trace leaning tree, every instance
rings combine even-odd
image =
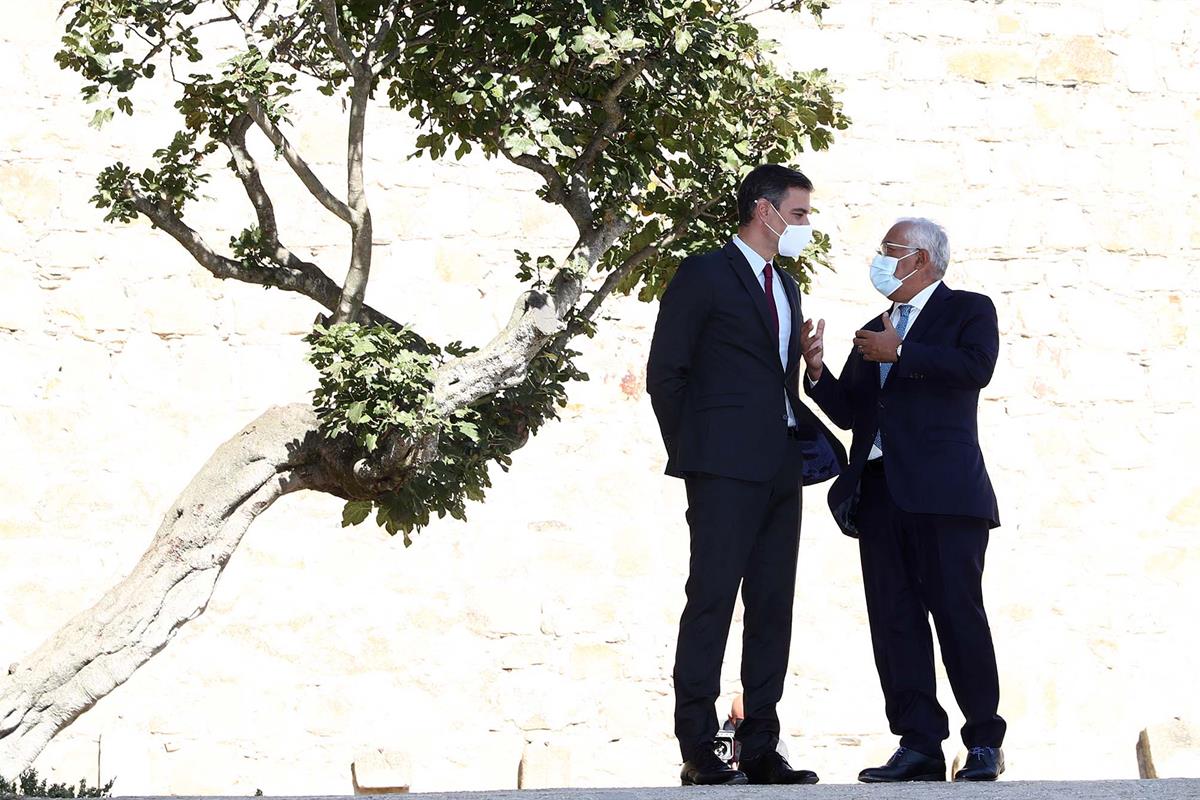
[[[17,774],[59,732],[163,648],[180,627],[203,612],[224,567],[252,521],[282,495],[307,488],[344,498],[343,525],[370,517],[407,538],[435,515],[464,518],[466,501],[483,499],[492,462],[507,470],[512,455],[564,402],[567,383],[587,377],[573,365],[575,337],[595,335],[599,311],[614,292],[656,299],[684,254],[719,245],[736,223],[732,199],[739,177],[756,162],[791,162],[806,148],[822,150],[847,123],[825,71],[785,74],[771,64],[772,43],[759,37],[750,15],[765,10],[821,14],[827,0],[762,0],[754,12],[737,0],[221,0],[69,0],[61,10],[65,29],[56,62],[79,75],[97,127],[118,113],[132,115],[144,91],[174,92],[179,130],[141,165],[114,164],[100,172],[94,202],[114,224],[145,218],[214,276],[305,295],[322,308],[306,341],[320,382],[312,397],[271,408],[218,448],[166,512],[154,538],[129,575],[0,677],[0,774]],[[540,176],[539,198],[568,214],[579,236],[565,257],[516,252],[513,263],[518,294],[508,325],[480,348],[434,342],[363,303],[372,265],[372,220],[363,144],[369,114],[405,112],[419,125],[413,154],[435,159],[472,152],[506,159]],[[307,193],[349,237],[349,264],[341,285],[282,240],[272,195],[248,146],[252,137],[264,137]],[[299,152],[289,114],[302,98],[304,103],[337,102],[346,110],[345,187],[327,186]],[[188,223],[188,211],[210,170],[224,167],[239,179],[254,217],[223,247]],[[803,283],[829,250],[821,235],[790,270]],[[237,53],[211,45],[216,25],[232,31]]]

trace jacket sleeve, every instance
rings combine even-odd
[[[915,342],[904,344],[901,357],[894,367],[901,377],[915,377],[942,382],[958,388],[980,389],[988,385],[993,374],[998,356],[999,343],[997,314],[993,301],[982,295],[962,326],[956,345],[934,345]]]
[[[810,385],[806,370],[802,370],[803,374],[801,379],[805,388],[805,392],[810,396],[833,423],[843,430],[852,429],[854,419],[853,408],[843,381],[833,375],[826,365],[818,381]],[[845,378],[850,372],[852,366],[851,361],[855,356],[852,352],[844,365],[841,375]]]
[[[691,257],[682,262],[661,300],[647,364],[647,388],[668,454],[674,451],[674,443],[681,419],[691,366],[698,340],[709,315],[712,303],[712,292],[703,270]]]

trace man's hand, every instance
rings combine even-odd
[[[866,361],[893,363],[897,361],[896,350],[902,341],[891,321],[889,313],[885,313],[881,316],[884,328],[882,332],[874,332],[866,330],[860,330],[856,332],[854,340],[855,348]]]
[[[814,383],[820,379],[823,371],[823,341],[824,323],[823,319],[818,322],[814,334],[813,327],[813,322],[810,318],[803,325],[800,334],[802,352],[807,368],[808,377]]]

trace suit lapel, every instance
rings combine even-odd
[[[757,277],[745,257],[734,243],[730,241],[724,246],[723,250],[729,259],[729,263],[750,296],[757,310],[763,327],[763,331],[772,347],[772,351],[777,351],[778,347],[773,325],[764,290],[758,281]]]
[[[920,311],[916,319],[905,333],[903,339],[905,341],[920,341],[923,334],[937,317],[945,308],[945,300],[952,291],[942,282],[934,291]],[[878,317],[873,320],[867,329],[881,331],[883,327],[881,319]],[[879,370],[881,365],[876,364],[876,381],[878,385]],[[891,372],[883,386],[885,387],[891,383]]]
[[[777,270],[777,274],[781,276],[791,312],[791,326],[788,351],[787,367],[784,374],[790,375],[797,365],[800,359],[800,331],[803,321],[800,305],[798,286],[795,280],[782,270]]]
[[[952,292],[944,283],[940,283],[927,301],[910,328],[905,335],[904,340],[920,341],[924,333],[945,308],[945,301]]]

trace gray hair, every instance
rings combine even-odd
[[[925,250],[931,259],[936,275],[939,279],[944,277],[948,266],[950,254],[948,237],[944,229],[938,224],[930,219],[917,217],[905,217],[897,220],[896,224],[907,224],[909,228],[909,242],[913,247]]]

